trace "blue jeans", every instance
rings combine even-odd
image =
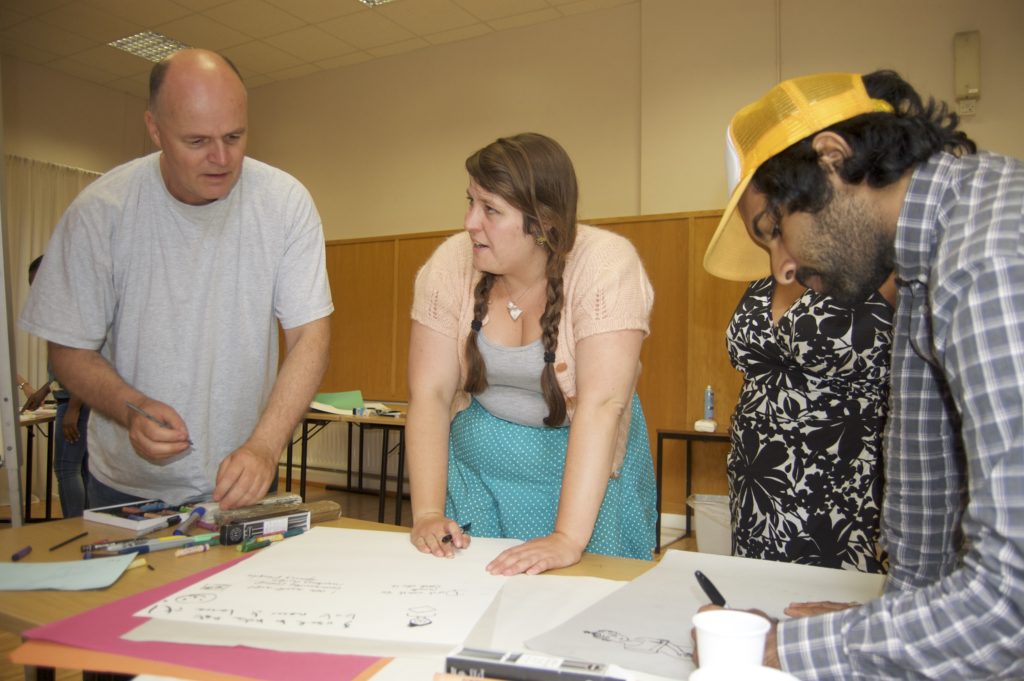
[[[60,401],[57,405],[54,427],[54,468],[57,479],[59,496],[62,512],[64,518],[81,516],[87,504],[86,486],[87,466],[87,428],[90,412],[88,407],[83,406],[80,411],[77,423],[80,436],[77,442],[71,443],[64,438],[63,424],[68,405],[67,401]]]
[[[112,488],[99,481],[90,472],[87,477],[87,491],[90,504],[90,508],[95,508],[130,503],[143,500],[143,498],[131,495]]]

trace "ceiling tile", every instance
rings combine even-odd
[[[6,39],[0,40],[0,52],[30,63],[44,65],[60,57],[59,55],[22,42],[4,38]]]
[[[354,14],[323,22],[320,27],[335,36],[361,49],[397,43],[413,38],[413,34],[376,12],[368,11]]]
[[[377,10],[389,19],[418,35],[423,35],[463,27],[477,22],[477,19],[450,0],[417,0],[413,2],[399,2],[382,6]]]
[[[65,56],[95,46],[95,42],[46,23],[42,22],[37,19],[30,19],[0,31],[0,42],[9,39],[35,46],[42,50]]]
[[[153,65],[150,61],[106,45],[102,45],[77,53],[72,57],[79,63],[92,66],[98,69],[112,74],[117,78],[135,75],[142,73],[148,74]]]
[[[69,5],[38,15],[38,19],[44,22],[58,27],[73,33],[95,40],[105,44],[114,40],[140,32],[145,27],[116,17],[112,17],[100,9],[81,3],[73,3]]]
[[[221,50],[227,47],[249,41],[249,37],[223,24],[202,15],[192,14],[156,27],[159,32],[188,45],[214,50]]]
[[[564,4],[559,4],[558,8],[561,13],[565,15],[571,15],[594,11],[629,4],[635,4],[638,0],[569,0]],[[554,4],[558,0],[552,0]]]
[[[472,25],[465,27],[428,35],[424,38],[429,42],[434,45],[460,41],[472,38],[493,31],[487,24],[477,23]]]
[[[102,70],[93,65],[88,65],[71,58],[64,57],[50,62],[47,66],[84,80],[100,84],[108,83],[118,79],[117,75]]]
[[[114,89],[140,98],[146,100],[148,99],[148,77],[144,81],[137,78],[123,78],[115,80],[105,84],[106,86]]]
[[[27,16],[34,16],[41,13],[49,11],[62,5],[66,4],[69,0],[0,0],[0,8],[7,10],[12,10]]]
[[[429,46],[427,42],[421,38],[413,38],[408,40],[372,48],[366,50],[376,57],[382,57],[391,56],[423,48]]]
[[[265,75],[260,74],[250,77],[246,77],[244,80],[246,87],[250,89],[271,83],[274,80]]]
[[[252,41],[223,50],[223,54],[228,57],[242,70],[248,70],[265,74],[297,66],[302,63],[299,58],[275,47],[259,41]]]
[[[549,4],[544,0],[453,0],[459,5],[476,17],[484,21],[490,21],[496,19],[548,8]]]
[[[562,15],[554,7],[541,10],[492,20],[488,22],[492,27],[498,30],[512,29],[561,18]]]
[[[292,79],[318,72],[321,70],[312,64],[301,64],[301,65],[287,69],[273,72],[267,75],[275,81]]]
[[[261,38],[297,28],[305,24],[302,20],[263,0],[234,0],[202,13],[251,36]]]
[[[10,10],[0,8],[0,29],[5,28],[26,20],[29,16]]]
[[[174,0],[179,4],[195,12],[203,12],[220,5],[225,4],[231,0]]]
[[[313,62],[350,53],[356,50],[355,47],[313,26],[304,27],[266,38],[264,41],[277,47],[306,61]]]
[[[370,11],[357,0],[266,0],[269,2],[310,23],[318,23],[325,20],[363,11]]]
[[[316,62],[319,67],[325,70],[334,69],[368,61],[372,59],[372,55],[362,51],[361,51]]]
[[[192,13],[190,9],[170,0],[85,0],[84,3],[110,15],[149,28],[177,19]]]

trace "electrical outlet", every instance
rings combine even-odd
[[[977,99],[969,98],[957,100],[957,107],[958,113],[961,117],[966,116],[972,116],[976,114],[977,110]]]

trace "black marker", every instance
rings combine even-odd
[[[448,533],[441,538],[441,543],[450,543],[453,538],[452,534]],[[469,531],[471,527],[471,522],[460,526],[463,533],[465,533]]]
[[[700,570],[695,571],[695,576],[704,593],[708,596],[712,604],[722,607],[726,605],[725,599],[713,584]]]

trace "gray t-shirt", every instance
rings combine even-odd
[[[474,397],[487,411],[498,418],[522,425],[544,427],[543,419],[548,416],[549,410],[542,393],[541,376],[544,366],[543,360],[544,350],[540,339],[523,346],[504,346],[494,343],[482,332],[477,334],[477,346],[484,360],[487,376],[488,388]]]
[[[211,494],[220,462],[249,437],[263,410],[278,372],[278,323],[289,329],[329,315],[333,308],[325,267],[325,245],[319,217],[307,190],[287,173],[246,157],[240,178],[227,197],[206,206],[191,206],[177,201],[167,191],[159,172],[159,151],[113,169],[86,188],[72,204],[57,227],[20,319],[20,325],[29,332],[65,346],[98,350],[125,380],[148,396],[174,407],[186,422],[194,447],[170,463],[155,466],[134,453],[125,429],[95,412],[89,425],[89,471],[104,484],[133,495],[176,501]]]

